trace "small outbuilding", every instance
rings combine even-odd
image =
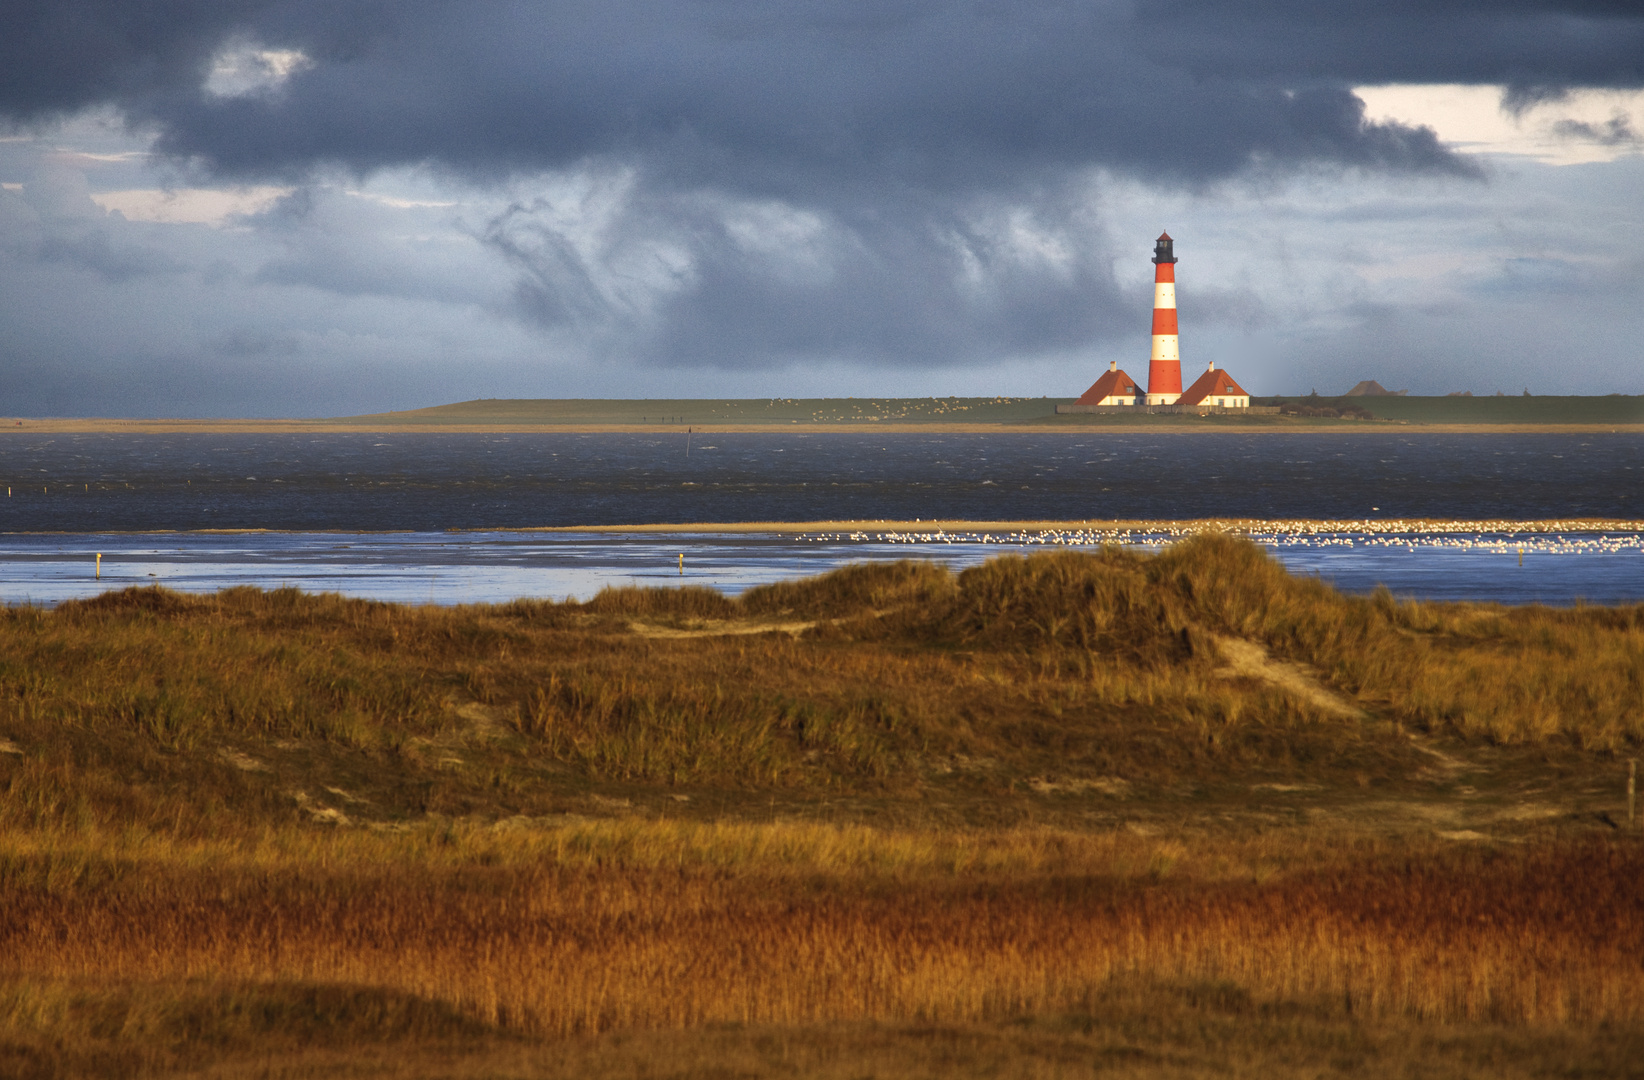
[[[1183,406],[1211,406],[1237,408],[1250,408],[1250,395],[1224,371],[1216,368],[1212,361],[1206,370],[1179,398],[1178,403]]]
[[[1145,403],[1146,391],[1139,388],[1137,381],[1117,367],[1116,362],[1111,362],[1109,371],[1103,374],[1078,400],[1077,404],[1083,406],[1132,406]]]

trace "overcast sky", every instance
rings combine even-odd
[[[1175,236],[1184,374],[1215,360],[1254,393],[1340,393],[1362,378],[1418,393],[1644,393],[1644,8],[1634,0],[1201,0],[946,2],[931,0],[573,0],[559,3],[408,0],[0,0],[0,413],[16,415],[332,416],[486,397],[1078,395],[1111,361],[1146,377],[1153,237]]]

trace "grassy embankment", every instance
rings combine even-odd
[[[809,425],[834,426],[978,425],[1076,427],[1130,427],[1157,431],[1234,429],[1291,430],[1330,429],[1368,421],[1471,426],[1644,424],[1644,397],[1612,395],[1597,397],[1276,397],[1253,399],[1253,403],[1286,408],[1285,415],[1107,414],[1055,414],[1055,406],[1072,402],[1074,398],[942,398],[619,400],[488,399],[400,412],[336,419],[339,424],[368,422],[385,426],[462,425],[516,428],[613,425],[635,427]]]
[[[1389,424],[1433,427],[1458,431],[1527,431],[1568,428],[1598,431],[1608,425],[1635,430],[1644,423],[1644,396],[1613,395],[1599,396],[1477,397],[1341,396],[1277,396],[1252,398],[1252,405],[1281,407],[1281,415],[1187,414],[1148,415],[1110,414],[1079,414],[1051,416],[1025,422],[1039,426],[1109,428],[1141,428],[1163,432],[1174,430],[1306,431],[1383,429]]]
[[[1027,430],[1140,430],[1160,433],[1234,431],[1253,432],[1386,430],[1394,424],[1426,425],[1444,430],[1511,431],[1564,428],[1593,431],[1622,426],[1635,431],[1644,425],[1644,397],[1610,395],[1601,397],[1470,398],[1354,397],[1274,397],[1253,399],[1253,404],[1283,406],[1285,415],[1109,414],[1055,414],[1056,405],[1074,402],[1072,397],[741,399],[483,399],[412,410],[344,417],[296,419],[181,419],[13,418],[0,425],[0,433],[106,433],[509,432],[658,432],[693,427],[700,431],[780,432],[794,430],[921,433],[937,428],[970,434]]]
[[[337,419],[338,424],[365,421],[394,425],[554,426],[609,425],[640,427],[776,425],[989,424],[1007,423],[1053,414],[1056,404],[1071,402],[1074,398],[960,397],[941,398],[705,399],[483,399],[413,410]]]
[[[1644,736],[1644,608],[1509,609],[1350,598],[1287,575],[1252,545],[1204,536],[1149,558],[1114,551],[1001,559],[955,577],[923,563],[859,567],[729,600],[705,590],[613,590],[590,601],[433,610],[241,588],[203,599],[146,589],[0,616],[0,1073],[123,1075],[182,1067],[313,1076],[345,1065],[386,1075],[953,1075],[1068,1076],[1104,1064],[1134,1075],[1291,1074],[1441,1062],[1448,1073],[1623,1068],[1644,1033],[1644,851],[1623,831],[1618,762]]]
[[[1071,403],[1074,398],[924,398],[625,400],[486,399],[408,411],[337,419],[336,423],[370,422],[410,426],[433,424],[496,426],[633,425],[637,426],[810,424],[833,425],[976,424],[1054,426],[1133,426],[1158,429],[1216,427],[1264,428],[1331,427],[1357,418],[1418,424],[1471,425],[1579,425],[1644,423],[1644,396],[1609,395],[1580,397],[1273,397],[1253,399],[1254,404],[1277,405],[1296,412],[1282,416],[1102,414],[1055,414],[1056,405]]]
[[[1644,396],[1614,394],[1602,396],[1507,396],[1451,397],[1372,396],[1323,398],[1295,396],[1253,399],[1253,403],[1316,411],[1365,411],[1373,418],[1414,424],[1533,425],[1635,425],[1644,423]]]

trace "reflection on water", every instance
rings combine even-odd
[[[530,534],[493,532],[365,534],[308,533],[0,536],[0,598],[9,603],[51,604],[134,585],[159,584],[185,592],[211,592],[234,585],[287,586],[392,602],[450,604],[503,601],[523,597],[587,599],[604,586],[707,585],[733,595],[757,584],[815,574],[855,561],[916,557],[936,559],[958,570],[1006,552],[1032,552],[1049,546],[1101,542],[1104,537],[1062,533],[955,537],[903,534],[812,535],[748,534]],[[1366,592],[1383,583],[1397,594],[1434,599],[1473,599],[1517,603],[1629,603],[1644,600],[1644,533],[1567,536],[1386,534],[1272,535],[1255,537],[1295,572],[1317,574],[1346,591]],[[1132,532],[1123,542],[1149,551],[1171,540],[1171,536]],[[102,578],[95,577],[97,553],[101,554]]]

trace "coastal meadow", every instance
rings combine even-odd
[[[383,1075],[526,1075],[624,1075],[640,1045],[710,1069],[734,1059],[750,1074],[909,1074],[968,1056],[1002,1075],[1061,1075],[1122,1045],[1133,1075],[1212,1075],[1218,1062],[1269,1063],[1282,1043],[1299,1075],[1344,1053],[1389,1066],[1440,1057],[1462,1075],[1517,1045],[1514,1067],[1578,1059],[1603,1072],[1632,1051],[1644,1012],[1644,853],[1624,816],[1619,780],[1639,738],[1644,609],[1427,604],[1343,594],[1288,574],[1252,544],[1207,534],[1149,556],[1114,549],[1001,558],[956,575],[928,562],[866,565],[726,597],[708,590],[608,590],[588,602],[416,608],[254,588],[195,598],[149,587],[0,617],[0,1062],[14,1075],[130,1075],[192,1069],[232,1076],[259,1059],[301,1076],[379,1059]],[[914,1054],[929,1037],[970,1050]]]

